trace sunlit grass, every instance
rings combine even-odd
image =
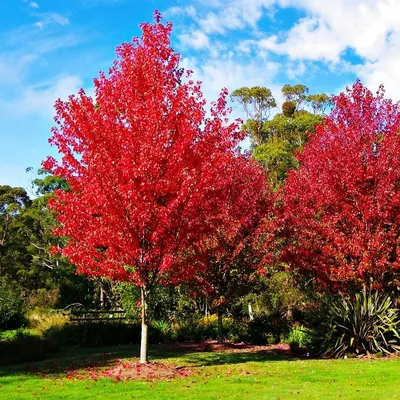
[[[96,380],[67,380],[65,370],[78,370],[89,367],[106,368],[118,359],[128,360],[137,355],[137,347],[121,347],[78,352],[74,357],[67,357],[30,365],[2,368],[0,378],[0,399],[65,399],[199,399],[299,399],[393,399],[400,398],[399,370],[400,366],[400,359],[386,359],[364,360],[351,359],[343,360],[330,360],[290,359],[282,355],[270,352],[242,353],[183,352],[163,347],[153,347],[151,355],[152,361],[184,367],[192,372],[190,376],[182,378],[145,381],[141,380],[119,381],[107,378]]]

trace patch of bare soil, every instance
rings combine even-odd
[[[197,370],[195,366],[181,366],[152,362],[145,364],[141,364],[137,362],[138,358],[132,359],[121,359],[113,355],[113,353],[102,353],[75,360],[67,366],[60,365],[57,360],[50,361],[44,365],[30,366],[27,371],[39,374],[44,378],[55,374],[60,373],[68,380],[92,380],[96,381],[102,378],[111,378],[117,381],[137,379],[153,381],[158,380],[167,380],[186,377],[190,375]],[[204,341],[206,342],[186,343],[170,343],[155,345],[159,350],[169,352],[173,354],[180,353],[210,352],[221,353],[238,353],[271,356],[290,356],[290,350],[288,345],[284,344],[268,345],[262,346],[243,343],[232,343],[228,342],[220,343],[216,341]]]
[[[156,380],[167,380],[173,378],[179,378],[189,376],[192,372],[188,369],[177,366],[178,367],[152,362],[146,364],[142,364],[133,362],[124,362],[102,372],[102,376],[113,378],[117,380],[129,380],[133,379]]]
[[[209,352],[232,353],[258,353],[262,352],[277,353],[284,355],[289,355],[290,351],[290,348],[288,344],[261,345],[255,345],[243,343],[233,343],[229,342],[219,343],[216,341],[206,341],[198,343],[173,343],[160,345],[160,348],[167,350],[173,350],[187,352]]]

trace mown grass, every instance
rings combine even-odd
[[[385,359],[363,360],[354,359],[340,360],[329,360],[291,359],[273,352],[241,353],[184,352],[155,346],[151,352],[152,361],[188,367],[193,373],[188,377],[156,381],[135,380],[127,381],[117,381],[107,378],[102,378],[96,381],[88,380],[69,380],[65,378],[65,369],[79,369],[92,366],[101,367],[109,365],[116,359],[129,359],[137,355],[137,348],[132,347],[109,348],[78,352],[72,357],[66,357],[38,363],[0,369],[0,399],[108,399],[197,399],[319,399],[393,399],[400,398],[400,386],[399,379],[400,359]]]

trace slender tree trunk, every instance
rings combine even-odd
[[[148,320],[147,313],[147,296],[146,289],[142,288],[141,289],[141,301],[142,309],[141,332],[141,336],[140,359],[140,364],[144,364],[148,362],[147,349],[148,351],[148,323],[147,318]]]
[[[248,310],[250,322],[251,321],[254,319],[252,307],[251,303],[249,301],[248,306]]]
[[[218,310],[218,343],[222,343],[223,341],[223,331],[222,333],[223,326],[222,311]]]
[[[103,287],[101,281],[100,284],[100,306],[102,310],[104,307],[104,292]]]

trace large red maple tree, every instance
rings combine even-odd
[[[58,250],[78,267],[77,272],[93,276],[104,276],[114,280],[131,282],[140,287],[142,296],[142,323],[141,362],[147,362],[147,302],[155,284],[176,282],[189,278],[200,268],[206,268],[201,249],[202,237],[218,229],[229,233],[237,223],[226,211],[226,170],[232,168],[240,175],[240,162],[251,162],[240,151],[238,146],[244,135],[240,130],[238,121],[229,122],[225,98],[228,91],[223,90],[220,97],[211,107],[210,116],[206,117],[205,103],[199,83],[190,80],[190,74],[179,67],[179,56],[170,45],[171,23],[162,24],[160,14],[156,11],[154,24],[141,24],[142,36],[117,47],[117,59],[107,75],[103,73],[95,81],[95,98],[88,97],[83,90],[65,102],[58,100],[55,106],[57,127],[53,128],[50,143],[58,147],[62,159],[58,161],[50,157],[44,162],[45,169],[67,181],[70,190],[57,192],[51,204],[57,215],[60,225],[55,234],[68,237],[68,245]]]
[[[305,274],[311,273],[320,281],[342,288],[361,285],[390,286],[399,286],[400,254],[399,240],[400,236],[400,105],[384,98],[384,91],[382,87],[374,94],[357,81],[353,86],[334,98],[334,110],[318,128],[299,158],[300,167],[289,174],[284,190],[284,222],[288,243],[285,255],[292,265]]]

